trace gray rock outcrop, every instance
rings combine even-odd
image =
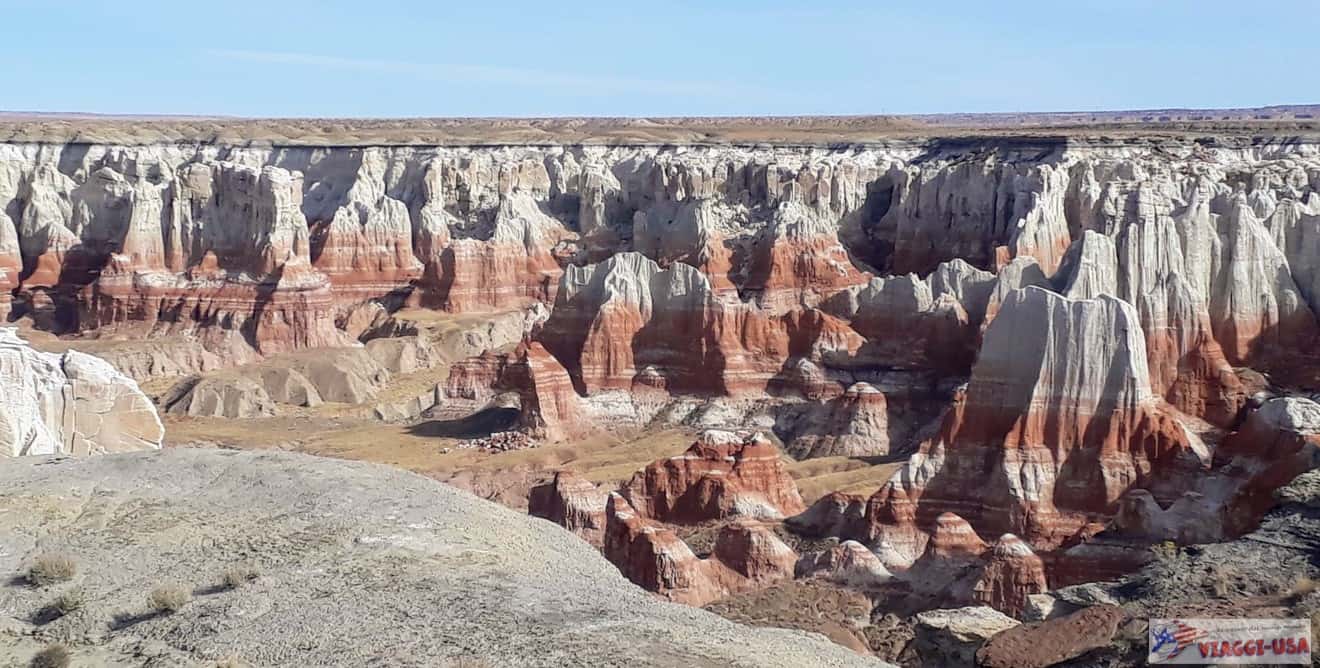
[[[27,661],[48,637],[72,638],[77,661],[110,666],[213,664],[224,657],[257,666],[463,665],[532,666],[590,665],[885,666],[811,633],[741,626],[699,609],[661,601],[635,587],[583,540],[557,527],[420,476],[389,467],[285,453],[172,449],[60,462],[31,458],[0,464],[0,577],[13,578],[39,554],[59,551],[75,559],[84,608],[40,627],[25,620],[49,602],[49,591],[30,587],[0,587],[0,614],[16,621],[0,633],[0,662]],[[170,616],[149,614],[146,592],[168,582],[194,591],[191,602]],[[235,565],[253,569],[257,579],[238,588],[217,587],[224,572]]]
[[[53,454],[87,455],[160,448],[164,430],[154,406],[133,381],[99,358],[75,351],[54,354],[35,351],[10,328],[0,329],[0,457]]]

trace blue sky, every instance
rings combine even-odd
[[[1320,102],[1320,6],[1312,0],[1219,1],[1145,0],[816,1],[581,1],[253,0],[0,0],[0,110],[284,116],[378,116],[755,115],[915,113],[1253,106]]]

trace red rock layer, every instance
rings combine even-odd
[[[424,279],[419,286],[422,306],[440,307],[455,312],[479,312],[523,307],[534,300],[553,305],[563,270],[561,264],[567,260],[561,247],[576,237],[560,223],[543,212],[528,193],[514,193],[503,197],[489,238],[453,238],[439,255],[439,266],[428,265]]]
[[[927,546],[927,556],[943,560],[968,560],[981,556],[989,547],[977,534],[973,528],[965,519],[951,512],[944,512],[936,518],[930,540]]]
[[[996,543],[979,569],[972,590],[972,598],[975,603],[987,605],[1015,617],[1021,616],[1029,595],[1042,593],[1048,590],[1044,563],[1031,549],[1028,545],[1012,534],[1005,534]]]
[[[488,399],[494,395],[494,388],[501,378],[508,363],[507,355],[488,351],[478,356],[458,361],[451,365],[445,384],[444,394],[447,398],[479,403]]]
[[[982,351],[967,390],[944,419],[941,429],[867,504],[872,538],[898,554],[912,555],[921,541],[917,531],[938,531],[938,516],[955,512],[983,533],[1016,533],[1038,549],[1055,549],[1096,519],[1115,515],[1120,497],[1130,489],[1144,487],[1169,501],[1190,487],[1206,466],[1206,451],[1169,410],[1150,395],[1143,341],[1134,309],[1114,298],[1072,301],[1033,287],[1012,294],[988,329]],[[1087,356],[1075,356],[1075,350],[1087,350]]]
[[[717,538],[712,557],[700,560],[681,539],[659,522],[642,517],[618,493],[611,493],[607,502],[603,554],[631,581],[668,599],[696,606],[700,606],[732,594],[760,587],[776,580],[792,577],[798,556],[766,526],[754,521],[741,520],[723,528]]]
[[[1148,354],[1152,385],[1171,405],[1188,414],[1199,416],[1216,425],[1229,426],[1245,404],[1249,393],[1228,362],[1222,349],[1212,336],[1209,318],[1202,307],[1191,302],[1189,291],[1177,277],[1139,303]]]
[[[813,306],[834,293],[851,286],[863,284],[869,280],[869,275],[856,269],[838,238],[837,228],[833,221],[796,202],[787,202],[780,205],[763,239],[755,247],[744,289],[759,295],[761,306],[777,312],[801,306]]]
[[[517,388],[521,401],[521,425],[536,439],[553,442],[581,436],[594,429],[587,419],[568,373],[540,343],[532,343],[522,347],[518,353],[518,362],[505,372],[510,378],[503,382]]]
[[[741,434],[711,430],[702,433],[696,442],[682,455],[656,461],[637,473],[620,490],[642,516],[668,522],[698,522],[735,516],[773,518],[796,515],[805,509],[797,488],[782,461],[778,448],[761,434]]]
[[[791,357],[806,357],[821,361],[849,359],[864,343],[844,322],[813,309],[795,309],[775,316],[754,304],[720,297],[705,275],[690,265],[678,262],[664,269],[648,258],[635,253],[621,253],[598,265],[568,268],[553,311],[540,340],[562,361],[587,395],[603,390],[630,389],[642,378],[662,377],[664,388],[672,392],[723,395],[761,395]]]
[[[9,315],[12,296],[13,291],[18,288],[22,269],[22,259],[16,229],[7,215],[0,211],[0,322],[4,322]]]
[[[557,471],[550,481],[532,488],[529,498],[529,514],[549,520],[564,527],[596,546],[602,547],[606,524],[605,515],[609,493],[590,482],[568,471]]]
[[[329,277],[339,301],[350,304],[385,295],[404,288],[422,275],[422,266],[413,253],[411,230],[398,231],[340,223],[337,219],[333,222],[312,226],[312,232],[316,249],[314,267]]]

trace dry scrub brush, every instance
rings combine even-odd
[[[162,614],[171,614],[180,610],[190,602],[192,597],[191,591],[181,585],[162,585],[153,590],[149,597],[149,603],[152,610]]]
[[[222,580],[223,586],[227,589],[235,589],[255,580],[259,577],[260,573],[254,566],[248,565],[237,565],[229,567],[225,570],[222,576]]]
[[[27,571],[26,578],[29,583],[35,586],[46,586],[59,582],[70,580],[76,574],[77,568],[75,560],[64,554],[42,554],[37,557]]]

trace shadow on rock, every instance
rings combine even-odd
[[[411,426],[408,431],[412,435],[429,437],[472,438],[483,438],[497,432],[507,431],[517,426],[519,415],[519,409],[495,407],[484,409],[466,417],[450,420],[432,420]]]

